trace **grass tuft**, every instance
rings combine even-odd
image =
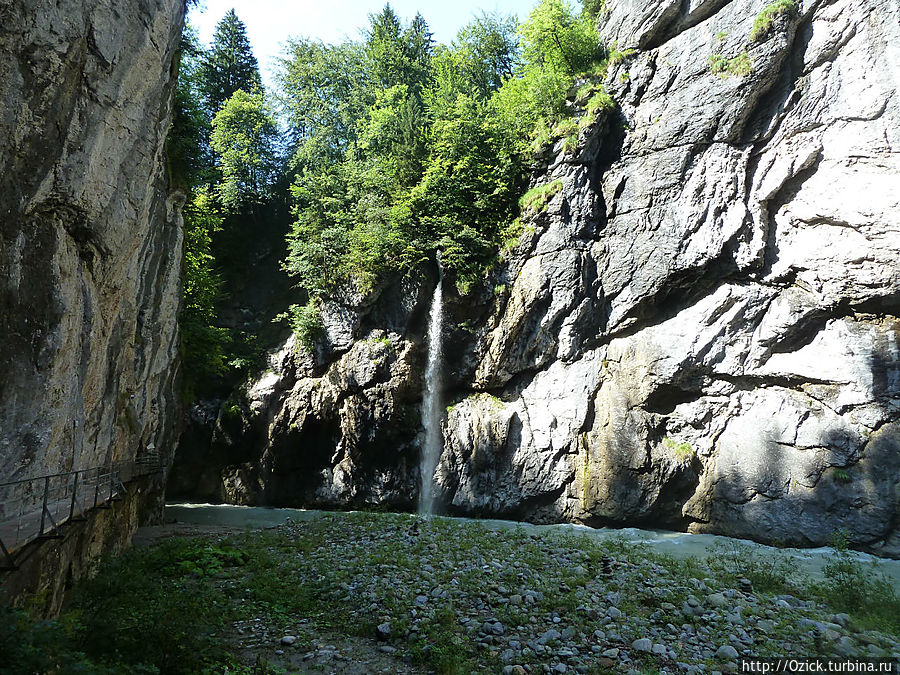
[[[795,0],[776,0],[764,8],[757,16],[754,20],[753,26],[750,36],[750,41],[761,42],[771,34],[775,19],[780,16],[797,17],[799,13],[799,3]]]

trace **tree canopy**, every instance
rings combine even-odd
[[[207,231],[215,241],[242,241],[240,214],[256,215],[256,207],[278,197],[278,191],[288,184],[293,217],[284,268],[295,277],[305,307],[295,306],[287,314],[305,332],[316,326],[316,305],[345,283],[366,291],[388,275],[413,271],[440,250],[448,276],[463,294],[479,281],[517,231],[520,201],[537,148],[564,138],[566,148],[575,142],[580,128],[613,103],[602,89],[605,55],[594,25],[602,3],[588,2],[579,13],[565,0],[540,0],[524,22],[503,15],[483,13],[463,28],[449,45],[437,45],[426,21],[419,13],[407,23],[388,5],[370,17],[359,41],[330,46],[307,38],[290,41],[280,65],[276,109],[265,94],[244,26],[232,10],[220,21],[210,50],[196,52],[190,68],[184,67],[169,161],[178,160],[197,187],[187,215],[192,220],[194,259],[212,271],[215,266],[202,253]],[[191,294],[208,302],[216,285],[193,284]],[[204,156],[198,168],[177,159],[196,152]],[[289,153],[290,162],[281,161],[279,151]],[[212,214],[222,219],[213,227]]]
[[[263,89],[257,61],[252,51],[244,23],[237,16],[232,8],[219,22],[215,31],[211,48],[204,54],[200,68],[200,90],[204,98],[209,115],[213,115],[239,90],[251,93]]]

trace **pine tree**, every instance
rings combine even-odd
[[[218,24],[216,29],[211,47],[204,57],[200,72],[200,87],[205,99],[210,116],[215,115],[223,105],[238,89],[250,93],[262,90],[262,83],[257,62],[247,37],[245,24],[237,17],[235,10],[231,9]]]
[[[365,47],[372,79],[377,87],[386,89],[405,82],[407,71],[407,61],[402,36],[402,28],[400,20],[388,3],[379,14],[370,15],[370,24]]]

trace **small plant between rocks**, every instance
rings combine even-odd
[[[746,51],[730,59],[719,53],[712,54],[709,59],[709,64],[710,72],[719,76],[724,79],[730,76],[737,76],[742,77],[750,74],[753,70],[752,60]]]
[[[795,0],[776,0],[765,7],[755,18],[750,36],[750,40],[756,42],[761,42],[771,34],[776,18],[780,16],[797,17],[799,14],[799,3]]]

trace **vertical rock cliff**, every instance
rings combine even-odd
[[[164,143],[169,124],[175,62],[184,16],[183,0],[89,0],[85,2],[24,1],[0,4],[0,316],[0,480],[5,481],[131,459],[151,448],[170,453],[177,427],[177,329],[182,239],[178,199],[167,196]]]
[[[710,0],[705,2],[608,0],[600,25],[605,41],[619,50],[605,82],[619,109],[583,133],[577,151],[553,148],[533,178],[553,195],[546,207],[528,212],[522,240],[478,296],[448,299],[449,398],[444,453],[436,476],[446,508],[453,512],[616,525],[651,524],[803,545],[825,543],[837,529],[847,529],[855,546],[900,556],[900,223],[900,11],[896,2]],[[424,304],[434,281],[422,280],[359,300],[337,299],[325,310],[326,337],[314,358],[281,353],[267,374],[227,404],[218,421],[213,445],[226,467],[218,491],[228,499],[282,503],[409,503],[414,499],[423,359]]]

